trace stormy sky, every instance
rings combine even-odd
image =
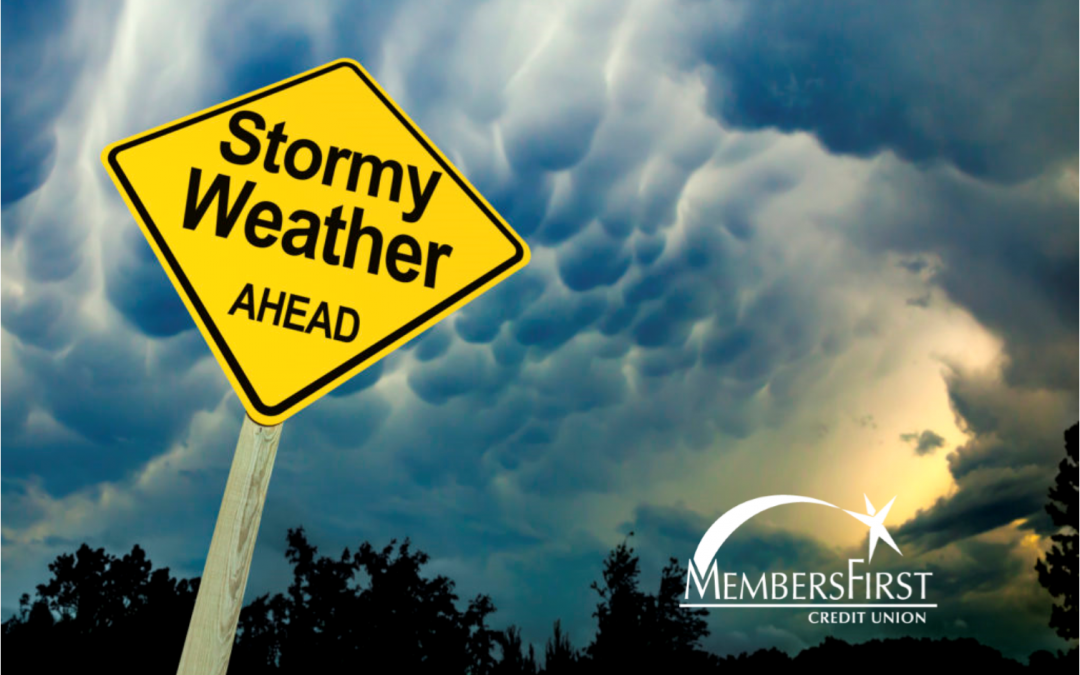
[[[1064,2],[559,2],[249,3],[189,1],[169,3],[4,3],[2,18],[2,342],[2,606],[6,617],[47,573],[47,562],[85,542],[122,554],[137,542],[176,575],[199,576],[244,411],[101,165],[98,154],[111,142],[343,56],[359,60],[529,244],[533,261],[523,271],[287,422],[270,487],[246,597],[284,589],[290,573],[283,555],[287,528],[303,525],[322,552],[407,537],[433,557],[428,570],[456,579],[460,595],[492,594],[498,627],[516,623],[539,645],[559,617],[579,647],[591,638],[595,597],[589,589],[607,551],[631,532],[651,590],[669,556],[686,562],[712,520],[745,499],[772,494],[803,494],[859,511],[865,494],[878,506],[897,496],[887,524],[905,556],[880,547],[881,566],[935,571],[929,625],[836,632],[849,639],[908,634],[972,636],[1013,656],[1061,646],[1048,626],[1049,602],[1032,569],[1053,528],[1042,506],[1063,452],[1063,430],[1077,420],[1078,6]],[[760,517],[725,544],[723,554],[746,569],[828,568],[865,553],[866,529],[848,517],[791,505]],[[794,651],[825,636],[801,612],[713,612],[707,647],[721,653],[775,646]]]

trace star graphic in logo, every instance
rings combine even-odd
[[[864,493],[868,515],[845,510],[844,511],[870,528],[869,535],[869,558],[871,562],[878,539],[883,540],[899,554],[903,555],[885,528],[883,522],[896,498],[895,496],[885,507],[875,514],[875,510],[868,497]]]

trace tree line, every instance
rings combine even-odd
[[[449,577],[423,573],[430,557],[407,539],[378,548],[367,542],[336,557],[320,555],[302,528],[288,530],[286,557],[292,568],[292,581],[284,593],[260,596],[241,610],[229,673],[306,673],[335,668],[422,673],[471,673],[477,675],[578,674],[645,670],[668,672],[750,672],[762,669],[835,668],[837,664],[863,663],[877,672],[910,672],[962,667],[985,668],[993,672],[1077,670],[1077,425],[1066,431],[1066,453],[1046,507],[1061,532],[1052,537],[1053,548],[1037,565],[1040,582],[1052,596],[1050,625],[1073,646],[1069,652],[1035,652],[1025,666],[972,639],[903,638],[851,644],[832,638],[792,656],[776,649],[723,657],[705,651],[700,643],[709,633],[704,610],[679,607],[686,573],[673,558],[661,572],[656,592],[643,589],[639,559],[626,539],[610,551],[602,563],[599,579],[594,582],[596,631],[590,642],[578,648],[557,620],[541,652],[524,642],[519,628],[494,629],[489,622],[496,608],[490,596],[480,594],[462,604]],[[11,662],[74,672],[104,664],[119,672],[175,673],[199,586],[199,579],[176,579],[164,568],[155,569],[140,546],[119,557],[84,544],[73,554],[60,555],[49,565],[50,581],[37,586],[35,597],[23,594],[18,613],[3,623],[3,640]]]

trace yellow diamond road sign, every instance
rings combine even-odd
[[[518,270],[529,261],[529,248],[356,61],[340,60],[108,146],[101,159],[251,417],[263,425],[278,424]]]

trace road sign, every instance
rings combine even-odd
[[[262,426],[278,424],[527,264],[530,250],[522,240],[357,62],[339,60],[106,147],[101,159],[251,417]]]
[[[179,668],[181,675],[226,673],[261,514],[283,421],[528,263],[529,248],[358,63],[345,58],[106,147],[103,163],[247,410],[204,569]]]

